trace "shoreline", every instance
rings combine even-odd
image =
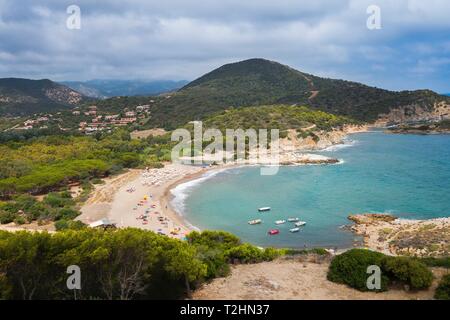
[[[363,237],[364,247],[390,255],[403,255],[425,257],[434,257],[447,256],[450,243],[450,217],[435,218],[422,220],[399,218],[393,215],[387,214],[367,214],[361,214],[351,215],[347,218],[355,224],[349,226],[350,230],[354,233]]]
[[[250,166],[261,166],[265,165],[234,163],[205,167],[168,163],[164,168],[145,170],[134,170],[134,175],[128,179],[122,178],[122,175],[109,179],[112,181],[98,187],[91,195],[81,209],[82,213],[77,219],[87,224],[106,218],[116,224],[119,228],[134,227],[158,232],[162,232],[170,237],[180,238],[192,231],[200,229],[192,224],[173,205],[174,196],[172,190],[181,185],[201,178],[209,172],[227,170],[239,167]],[[326,133],[326,138],[317,148],[309,149],[310,145],[306,140],[303,148],[297,148],[293,150],[284,150],[280,152],[280,166],[313,165],[319,165],[340,163],[340,160],[318,155],[310,152],[319,152],[329,147],[346,143],[342,140],[352,134],[368,131],[366,126],[350,126],[340,130],[336,130],[331,133]],[[162,177],[157,186],[143,184],[145,173]],[[138,203],[147,197],[150,204],[154,206],[143,211]],[[148,215],[148,221],[145,225],[138,220],[141,214]],[[179,232],[172,234],[168,231],[179,228]],[[137,190],[129,194],[129,188]],[[166,172],[176,172],[170,175]],[[147,206],[147,200],[142,206]],[[158,219],[164,219],[161,224]],[[152,214],[158,212],[157,216]],[[332,135],[333,139],[328,138]]]

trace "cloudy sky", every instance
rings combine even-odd
[[[450,1],[446,0],[304,0],[196,0],[136,0],[130,1],[108,0],[0,0],[0,77],[50,78],[54,80],[125,79],[193,79],[223,64],[254,57],[260,57],[278,61],[302,71],[322,76],[352,80],[394,90],[405,89],[430,88],[439,92],[450,92]],[[381,30],[367,29],[367,6],[375,4],[381,9]],[[66,8],[75,4],[81,8],[81,29],[68,29],[66,23],[69,16]]]

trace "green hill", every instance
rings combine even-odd
[[[2,78],[0,81],[0,115],[10,114],[11,115],[26,115],[43,112],[49,112],[68,108],[78,104],[84,100],[84,97],[79,93],[67,87],[46,79],[42,80],[34,80],[15,78]]]
[[[279,129],[282,131],[289,129],[293,129],[302,130],[309,127],[313,127],[318,130],[323,130],[328,131],[334,128],[341,127],[346,124],[358,124],[353,120],[343,116],[339,116],[316,110],[311,110],[304,106],[280,105],[271,105],[267,106],[249,107],[226,110],[217,114],[207,117],[204,121],[204,128],[217,128],[225,132],[226,129],[248,129],[252,128],[265,129]]]
[[[304,73],[278,63],[262,59],[251,59],[235,63],[225,65],[205,75],[190,83],[175,93],[158,100],[152,110],[151,125],[173,128],[189,121],[203,119],[207,116],[232,107],[253,106],[273,104],[292,104],[305,105],[312,108],[365,121],[374,121],[380,113],[385,113],[396,107],[417,104],[429,108],[437,101],[450,101],[450,99],[428,90],[395,92],[367,86],[363,84],[341,80],[327,79]]]

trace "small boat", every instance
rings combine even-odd
[[[268,231],[268,234],[271,235],[276,235],[280,233],[281,232],[277,229],[272,229]]]
[[[262,207],[257,210],[260,212],[270,211],[271,209],[271,207]]]
[[[300,228],[296,227],[298,228],[293,228],[289,230],[291,233],[295,233],[300,231]]]
[[[249,221],[248,222],[249,225],[254,225],[261,224],[262,222],[262,220],[261,219],[258,219]]]
[[[274,224],[279,225],[287,223],[286,222],[286,220],[278,220],[274,222],[276,223]]]
[[[298,227],[306,225],[306,222],[302,221],[300,221],[294,224],[296,225],[294,226]]]
[[[288,218],[288,221],[291,222],[298,222],[299,220],[299,218]]]

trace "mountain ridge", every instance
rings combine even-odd
[[[82,102],[86,99],[82,94],[67,87],[47,79],[34,80],[19,78],[0,78],[0,114],[24,115],[42,112],[51,112],[57,110],[70,108]]]
[[[98,79],[92,79],[94,80],[82,81],[61,81],[60,83],[69,87],[89,97],[102,99],[117,96],[142,96],[157,95],[168,92],[171,92],[179,89],[189,82],[185,80],[176,81],[172,80],[120,80]]]
[[[347,116],[357,120],[371,122],[376,121],[380,115],[389,113],[396,108],[416,106],[422,109],[429,110],[434,109],[436,104],[443,101],[450,106],[450,99],[429,90],[405,91],[391,91],[365,85],[360,83],[344,80],[323,78],[302,72],[277,62],[258,58],[254,58],[224,65],[196,79],[165,99],[160,100],[152,110],[152,125],[172,128],[189,121],[203,119],[207,116],[232,107],[236,108],[250,106],[277,104],[305,105],[315,109],[339,115]]]

